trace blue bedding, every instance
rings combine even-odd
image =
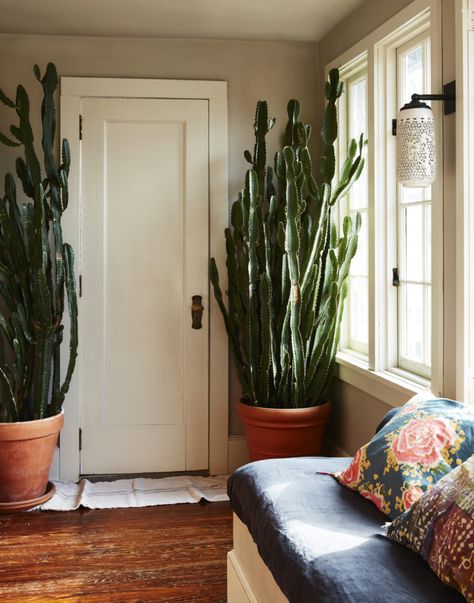
[[[466,601],[458,592],[442,584],[421,557],[384,537],[381,527],[387,519],[375,506],[356,493],[342,486],[331,476],[316,473],[340,471],[348,466],[350,459],[321,458],[309,457],[258,461],[240,468],[228,480],[228,491],[233,510],[247,526],[265,563],[269,568],[282,591],[292,603],[449,603]]]

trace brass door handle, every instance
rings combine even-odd
[[[192,329],[202,329],[202,317],[204,308],[202,304],[202,296],[198,295],[194,295],[192,298],[191,314],[192,316]]]

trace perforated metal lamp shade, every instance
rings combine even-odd
[[[419,101],[412,101],[403,107],[399,112],[397,119],[396,146],[396,163],[397,181],[405,187],[414,188],[427,187],[434,182],[436,174],[436,145],[434,120],[431,108],[427,105]]]

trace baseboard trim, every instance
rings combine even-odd
[[[60,477],[60,470],[59,472],[60,465],[60,461],[59,448],[56,448],[53,458],[50,470],[49,479],[52,480],[58,481]]]
[[[250,461],[246,438],[243,434],[236,436],[229,436],[228,441],[228,468],[229,474]]]

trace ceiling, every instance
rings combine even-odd
[[[319,40],[364,0],[0,0],[0,33],[14,33],[64,35],[80,35],[114,37],[148,37],[221,39],[313,42]]]

